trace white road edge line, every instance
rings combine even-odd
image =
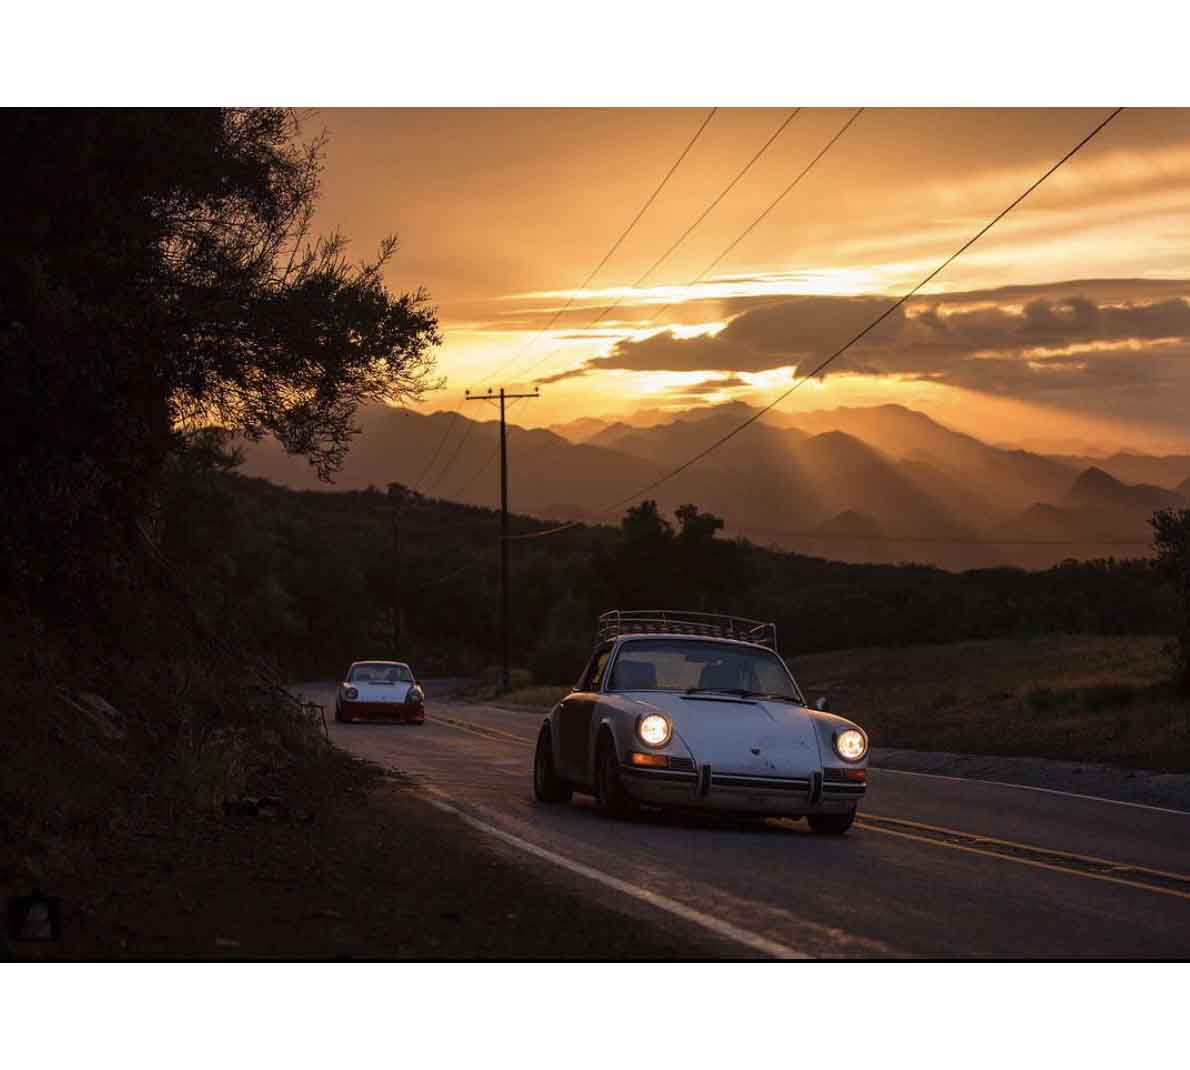
[[[1157,812],[1190,817],[1190,811],[1168,808],[1092,795],[1071,792],[1005,781],[953,776],[896,769],[875,765],[870,766],[882,773],[932,778],[965,783],[982,784],[1040,792],[1120,806],[1124,806]]]
[[[474,817],[436,796],[443,794],[429,788],[425,800],[441,811],[456,816],[474,829],[496,838],[511,846],[586,878],[597,882],[700,927],[717,936],[733,941],[761,954],[780,960],[808,960],[813,957],[788,946],[704,913],[668,897],[622,880],[595,868],[556,853]]]
[[[886,773],[988,785],[1040,792],[1102,803],[1182,816],[1190,816],[1190,811],[1175,809],[1081,793],[1077,793],[1014,782],[920,772],[890,768],[869,763],[870,767]],[[487,705],[502,712],[527,713],[532,711],[491,704]]]

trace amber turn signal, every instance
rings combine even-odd
[[[667,767],[669,763],[668,757],[664,755],[643,753],[639,752],[630,752],[630,763],[638,766]]]
[[[844,769],[843,774],[846,779],[853,781],[866,782],[866,769]]]

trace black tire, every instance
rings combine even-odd
[[[831,835],[840,836],[846,833],[852,825],[856,816],[856,809],[853,808],[845,813],[835,813],[813,814],[808,816],[809,825],[813,832],[824,835]]]
[[[605,739],[599,751],[596,774],[597,798],[598,806],[605,816],[615,819],[626,820],[636,817],[639,812],[639,806],[624,787],[614,743],[609,739]]]
[[[538,801],[551,804],[566,804],[572,799],[573,788],[558,775],[553,763],[551,741],[548,728],[543,727],[539,734],[534,757],[534,794]]]
[[[334,718],[337,723],[345,723],[346,719],[342,716],[341,707],[336,703]]]

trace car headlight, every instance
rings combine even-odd
[[[637,725],[637,733],[642,742],[652,747],[661,747],[668,743],[672,735],[672,725],[668,718],[660,714],[651,713],[639,718]]]
[[[857,729],[846,729],[835,734],[834,739],[834,747],[838,755],[846,761],[859,761],[864,757],[868,749],[868,742],[865,734]]]
[[[359,694],[358,690],[354,687],[347,687],[344,692],[344,697],[349,700],[354,700],[358,698]]]
[[[418,686],[411,687],[405,697],[406,704],[421,704],[424,700],[424,694]]]

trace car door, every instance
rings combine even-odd
[[[591,728],[599,692],[611,652],[611,644],[606,644],[595,652],[576,689],[564,699],[558,713],[559,739],[559,771],[565,778],[585,783],[588,775]]]

